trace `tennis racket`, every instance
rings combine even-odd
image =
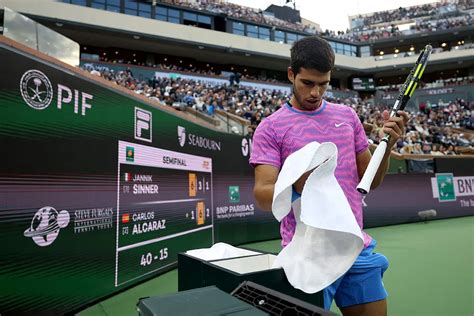
[[[424,72],[430,55],[432,51],[432,46],[427,44],[420,54],[414,66],[400,90],[400,93],[391,110],[389,117],[398,116],[397,111],[403,110],[413,94]],[[367,168],[357,188],[360,193],[365,194],[369,193],[371,185],[383,158],[390,138],[386,133],[385,135],[375,150]]]

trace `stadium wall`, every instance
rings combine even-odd
[[[0,237],[8,242],[2,243],[2,264],[0,268],[0,312],[47,312],[60,314],[78,309],[175,267],[177,254],[188,249],[207,247],[218,241],[239,244],[279,237],[278,224],[270,213],[261,211],[256,207],[252,192],[254,171],[247,165],[251,146],[251,139],[224,133],[194,122],[163,107],[156,107],[131,93],[127,93],[100,79],[85,75],[80,71],[0,37],[0,59],[4,65],[0,74],[0,142],[5,150],[0,157]],[[419,210],[436,208],[441,218],[473,214],[472,191],[465,190],[473,175],[460,179],[456,173],[433,178],[433,175],[388,175],[383,186],[369,195],[364,201],[367,226],[373,226],[415,221]]]

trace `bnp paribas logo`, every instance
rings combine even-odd
[[[454,185],[454,178],[453,174],[449,173],[444,173],[442,174],[436,174],[436,178],[438,190],[438,198],[440,202],[447,201],[455,201],[456,197]]]
[[[31,237],[34,242],[39,246],[44,247],[50,245],[55,241],[59,234],[61,228],[65,228],[69,224],[70,218],[68,211],[64,210],[59,212],[54,208],[50,206],[45,206],[37,211],[33,217],[32,222],[31,220],[30,228],[24,231],[24,237]]]
[[[240,195],[239,186],[230,186],[228,187],[229,201],[231,203],[236,203],[240,202]]]
[[[38,70],[28,70],[22,75],[20,82],[20,88],[21,94],[25,102],[32,108],[38,110],[42,110],[48,107],[52,101],[53,95],[53,89],[50,81],[46,75],[42,72]]]

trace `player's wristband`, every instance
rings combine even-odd
[[[296,200],[301,197],[301,194],[296,191],[292,185],[292,203]]]

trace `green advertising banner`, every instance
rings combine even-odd
[[[0,234],[3,239],[0,272],[0,314],[11,312],[45,312],[56,314],[74,311],[102,298],[174,267],[178,253],[190,249],[208,247],[219,241],[235,244],[266,239],[278,238],[278,225],[271,214],[257,209],[252,195],[253,171],[248,164],[251,141],[239,136],[216,132],[144,103],[131,96],[52,65],[9,47],[0,44],[2,67],[0,74],[0,138],[2,149],[0,168]]]

